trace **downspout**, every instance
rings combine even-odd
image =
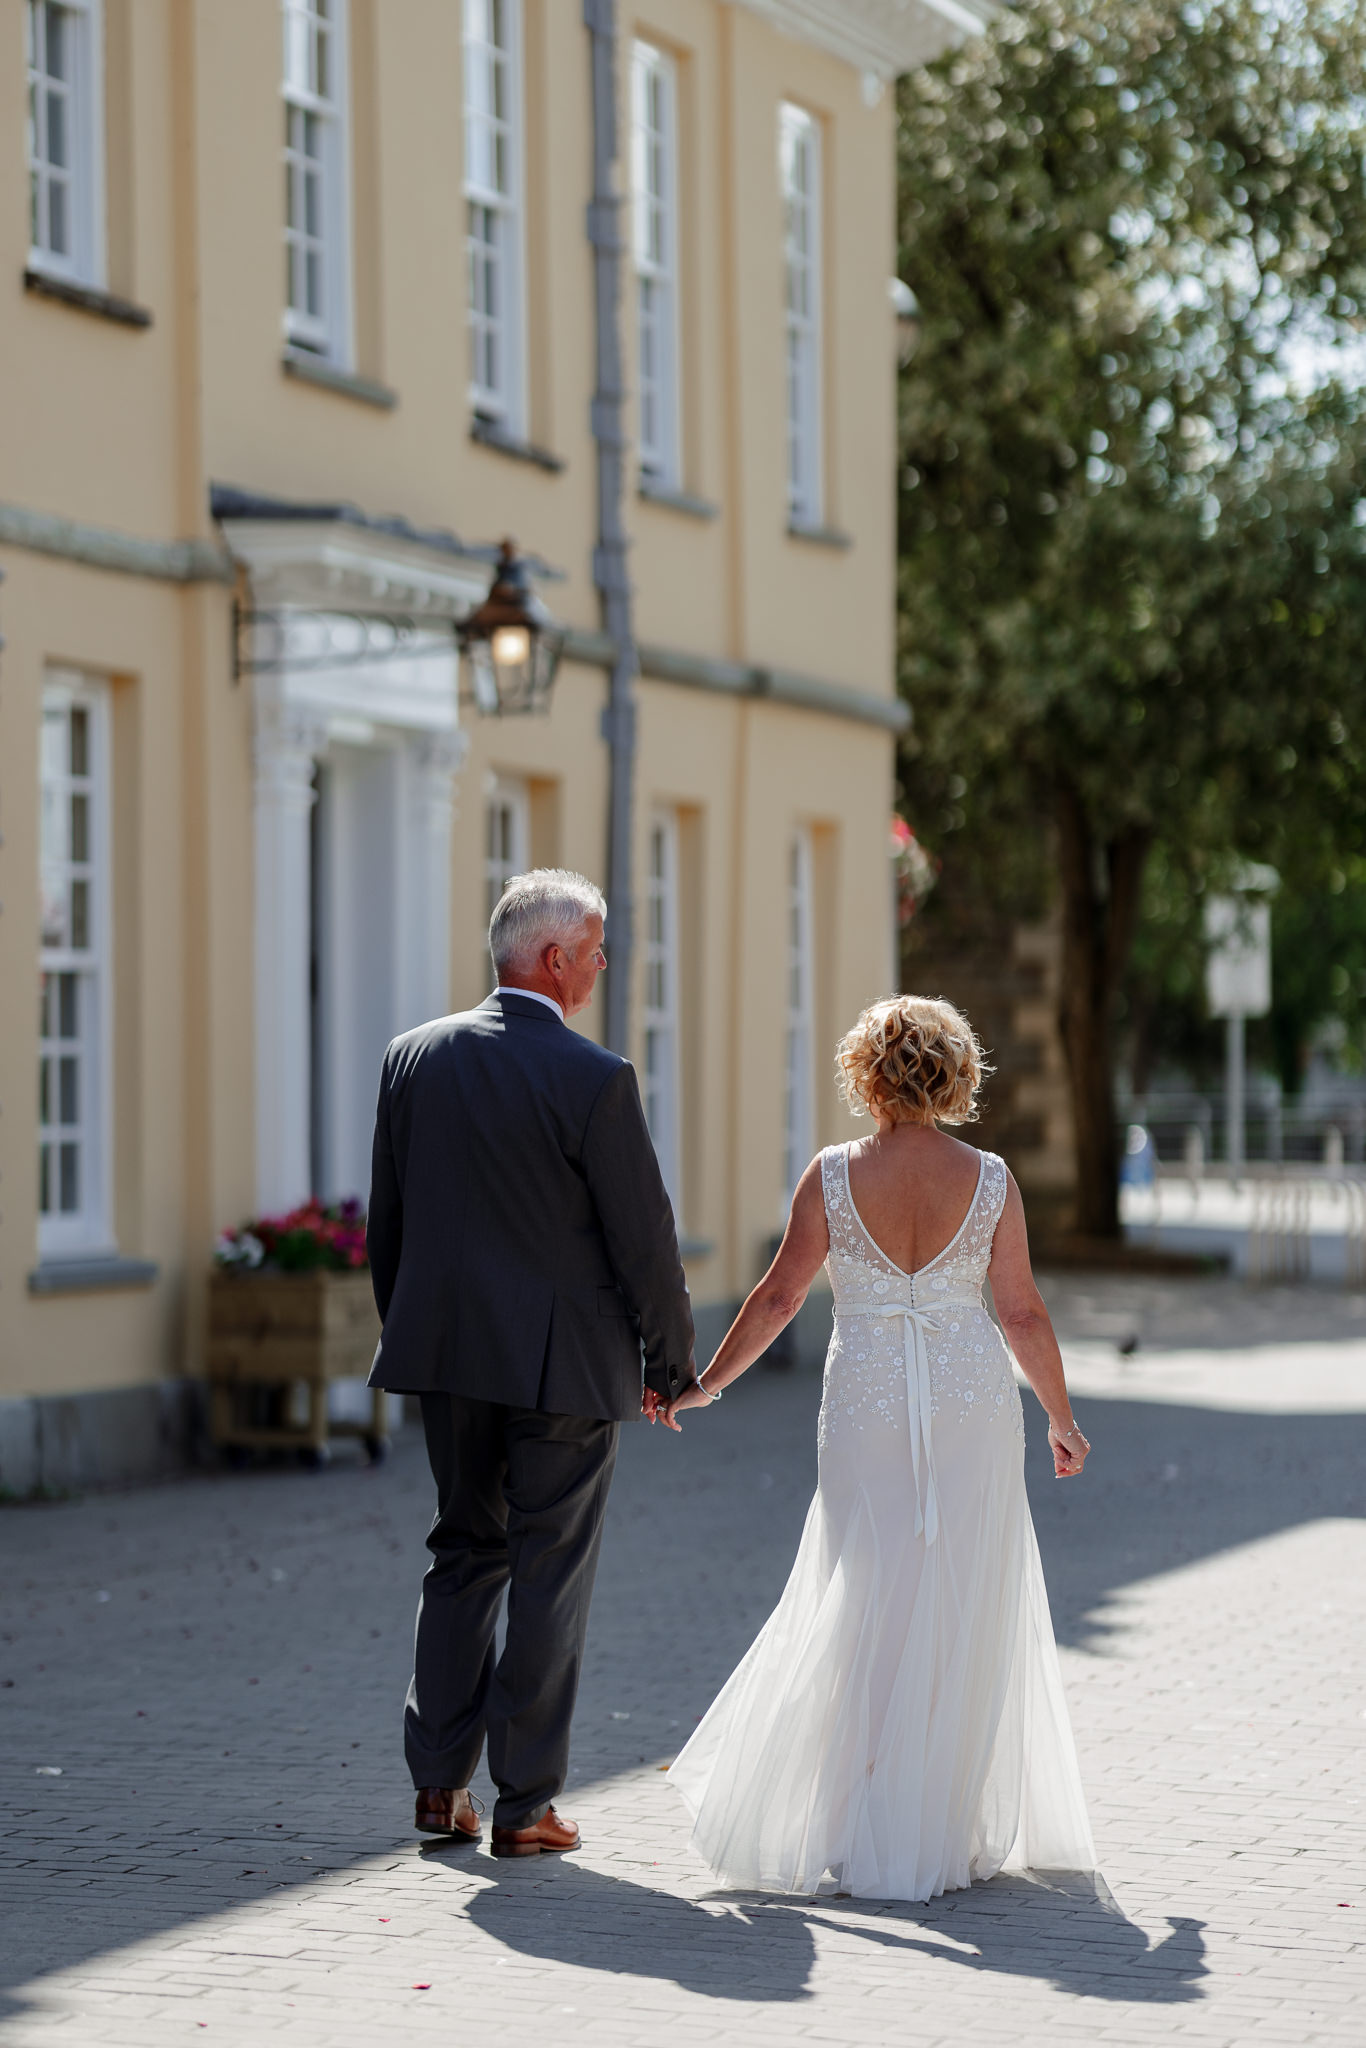
[[[624,511],[625,471],[628,449],[620,324],[622,243],[617,176],[616,72],[617,38],[615,0],[583,0],[583,17],[590,36],[594,159],[592,196],[587,212],[587,234],[594,253],[596,371],[590,421],[597,454],[598,530],[592,565],[602,628],[613,646],[608,699],[600,727],[610,753],[607,886],[610,971],[606,978],[606,1043],[614,1052],[628,1054],[635,933],[633,878],[633,789],[636,742],[635,678],[640,667],[634,636]]]

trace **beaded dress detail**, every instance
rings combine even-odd
[[[796,1561],[778,1605],[669,1773],[694,1815],[694,1846],[723,1881],[747,1888],[810,1892],[833,1885],[856,1896],[923,1900],[1003,1870],[1094,1873],[1095,1858],[1023,1475],[1023,1418],[1008,1351],[981,1298],[1008,1184],[1002,1160],[982,1152],[974,1197],[954,1239],[914,1275],[894,1265],[865,1231],[850,1188],[848,1146],[821,1155],[834,1319],[818,1426],[819,1478]]]

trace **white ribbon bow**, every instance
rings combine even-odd
[[[932,1398],[927,1333],[941,1334],[943,1324],[937,1319],[946,1309],[961,1305],[951,1300],[936,1303],[934,1312],[903,1302],[886,1302],[873,1305],[839,1306],[837,1316],[902,1317],[913,1475],[916,1493],[915,1534],[924,1533],[927,1547],[937,1540],[939,1522],[938,1503],[932,1456]],[[923,1455],[924,1485],[922,1490],[920,1467]]]

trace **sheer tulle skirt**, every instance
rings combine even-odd
[[[829,1881],[856,1896],[924,1900],[1004,1870],[1092,1872],[1095,1860],[1023,1476],[1018,1397],[1012,1388],[1007,1408],[970,1408],[935,1421],[933,1442],[941,1531],[931,1547],[914,1533],[906,1429],[874,1426],[834,1433],[821,1452],[819,1482],[791,1576],[775,1610],[669,1773],[695,1817],[693,1844],[718,1877],[737,1887],[809,1893]]]

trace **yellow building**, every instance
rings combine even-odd
[[[893,978],[887,840],[893,765],[894,168],[891,76],[974,24],[960,0],[654,0],[647,11],[591,0],[13,0],[0,11],[0,280],[5,395],[0,442],[0,1487],[139,1474],[183,1456],[203,1352],[205,1279],[218,1230],[308,1195],[364,1194],[377,1064],[391,1034],[486,992],[483,925],[504,875],[527,863],[562,863],[607,880],[609,811],[630,821],[611,876],[622,1040],[639,1065],[706,1339],[756,1276],[799,1165],[845,1129],[827,1058],[838,1029]],[[515,534],[569,638],[547,715],[481,716],[454,630],[489,587],[492,542]]]

